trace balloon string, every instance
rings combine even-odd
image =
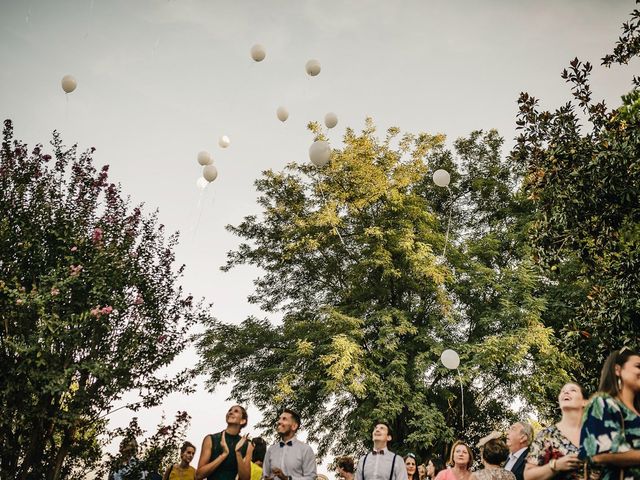
[[[321,183],[318,179],[317,184],[319,189],[324,203],[325,207],[327,206],[327,202],[321,184]],[[339,238],[342,244],[345,248],[348,251],[347,247],[338,229],[335,225],[333,229]]]
[[[205,194],[206,188],[206,186],[200,193],[197,204],[196,209],[196,217],[197,215],[196,223],[193,229],[193,232],[192,241],[195,241],[196,236],[202,215],[203,210],[203,199]]]
[[[445,240],[445,243],[443,251],[443,257],[446,257],[446,251],[448,243],[449,234],[453,205],[453,199],[451,199],[449,206],[449,211],[447,225]],[[449,194],[451,194],[449,187],[447,187]]]
[[[464,407],[464,393],[462,379],[459,369],[456,369],[458,376],[460,384],[461,392],[461,417],[462,427],[464,430],[464,418],[465,414]]]

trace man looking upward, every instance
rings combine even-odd
[[[387,444],[392,440],[392,432],[390,427],[386,422],[376,421],[372,434],[374,449],[359,459],[356,471],[356,480],[408,480],[406,468],[402,457],[397,459],[398,455],[388,450]]]
[[[530,444],[533,439],[533,431],[531,425],[527,422],[517,422],[512,425],[507,433],[507,438],[506,443],[509,449],[510,454],[504,468],[514,474],[517,480],[523,480],[526,460],[528,453]]]
[[[277,423],[277,431],[280,441],[268,447],[263,464],[263,479],[268,480],[315,480],[317,473],[317,468],[315,454],[310,446],[296,438],[296,434],[301,425],[300,416],[292,410],[284,409]]]

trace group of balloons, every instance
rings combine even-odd
[[[312,163],[318,167],[322,167],[328,163],[331,151],[329,144],[325,141],[316,141],[309,147],[309,156]],[[250,50],[251,58],[256,62],[262,62],[266,57],[266,49],[260,43],[252,46]],[[309,76],[314,77],[318,75],[321,71],[321,63],[316,59],[311,59],[305,63],[305,71]],[[328,112],[324,118],[324,123],[327,128],[332,129],[338,124],[338,116],[333,112]],[[285,122],[289,117],[289,110],[284,106],[279,106],[276,110],[276,116],[281,122]]]
[[[213,158],[208,151],[200,151],[197,157],[198,163],[203,166],[202,177],[198,178],[197,185],[201,190],[208,184],[216,180],[218,174],[217,168],[213,165]],[[317,167],[323,167],[329,162],[331,154],[331,148],[328,142],[323,140],[314,141],[309,150],[309,159]],[[450,175],[445,169],[438,169],[433,174],[433,182],[440,187],[448,187],[450,180]],[[65,75],[61,81],[62,90],[68,94],[74,91],[77,87],[77,80],[71,75]],[[305,72],[313,78],[321,72],[321,63],[314,58],[305,63]],[[262,62],[266,57],[266,51],[263,45],[255,44],[250,49],[251,58],[256,62]],[[327,128],[332,129],[338,124],[338,116],[333,112],[328,112],[324,118],[324,123]],[[289,112],[285,106],[279,106],[276,111],[276,116],[281,122],[285,122],[289,116]],[[218,144],[222,148],[227,148],[231,144],[228,136],[224,135],[219,138]]]
[[[213,157],[209,151],[200,151],[197,156],[197,160],[200,165],[203,166],[202,176],[198,178],[196,184],[199,189],[202,190],[211,182],[215,181],[218,175],[218,171],[213,162]],[[230,146],[231,142],[227,135],[222,135],[218,141],[218,145],[222,148],[227,148]]]

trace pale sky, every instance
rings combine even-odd
[[[635,3],[631,0],[490,0],[323,1],[87,0],[0,0],[0,117],[14,120],[16,137],[30,143],[48,144],[54,129],[61,131],[66,144],[78,143],[82,149],[95,146],[97,165],[110,164],[110,175],[135,202],[145,202],[148,211],[159,207],[159,218],[168,230],[182,232],[176,258],[188,266],[183,281],[185,290],[214,303],[212,314],[226,322],[240,322],[249,315],[265,315],[245,301],[257,272],[244,266],[225,274],[218,269],[239,240],[224,230],[226,223],[238,224],[244,215],[257,212],[253,182],[265,168],[279,169],[291,161],[305,162],[312,135],[305,130],[308,120],[321,120],[328,111],[336,112],[340,121],[328,136],[333,147],[340,147],[345,125],[359,130],[370,115],[382,132],[392,125],[410,132],[445,133],[451,141],[476,129],[497,128],[511,147],[519,92],[526,91],[542,100],[545,107],[556,107],[569,99],[569,88],[558,75],[574,56],[593,62],[593,96],[615,106],[621,94],[629,90],[637,62],[626,68],[603,69],[599,59],[610,50]],[[172,395],[161,408],[135,414],[123,412],[113,415],[113,426],[125,424],[136,414],[145,428],[153,429],[163,411],[171,418],[179,408],[194,416],[188,438],[199,446],[204,435],[224,428],[227,388],[209,394],[201,384],[197,393],[188,397]],[[201,194],[195,184],[201,170],[195,158],[201,149],[212,152],[220,177]],[[59,84],[65,73],[77,77],[78,89],[66,97]],[[255,42],[264,45],[268,56],[261,64],[252,61],[248,52]],[[311,79],[303,69],[311,57],[320,60],[323,72]],[[287,123],[278,121],[274,112],[282,104],[291,112]],[[192,350],[181,356],[175,368],[198,361]],[[228,135],[233,143],[225,151],[216,146],[220,135]],[[250,427],[258,420],[259,412],[250,408]]]

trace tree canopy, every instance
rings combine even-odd
[[[136,391],[141,401],[131,408],[154,406],[169,392],[186,388],[191,374],[188,370],[168,378],[157,373],[188,345],[188,328],[205,314],[177,285],[183,268],[174,266],[173,248],[178,238],[174,234],[165,239],[163,226],[158,224],[156,214],[144,215],[141,206],[131,208],[117,185],[108,181],[107,166],[97,171],[92,162],[93,149],[77,155],[76,147],[65,148],[58,134],[54,134],[51,156],[41,144],[29,151],[26,144],[14,139],[12,122],[5,120],[0,162],[0,365],[0,479],[48,478],[68,478],[76,472],[84,479],[86,468],[100,460],[101,450],[96,436],[105,430],[104,416],[127,391]]]
[[[262,216],[249,216],[231,230],[245,241],[230,254],[225,270],[244,263],[258,266],[266,273],[256,281],[256,293],[249,299],[268,311],[281,313],[282,321],[274,325],[265,319],[249,318],[238,326],[211,319],[199,345],[211,388],[226,381],[233,382],[232,395],[240,401],[251,401],[266,413],[264,425],[270,425],[280,407],[290,405],[301,412],[311,438],[319,442],[320,453],[361,448],[370,436],[371,422],[378,417],[390,421],[396,434],[394,442],[399,451],[440,452],[459,434],[473,440],[510,418],[509,407],[517,396],[534,405],[558,390],[569,361],[557,349],[550,331],[539,320],[545,303],[534,294],[540,281],[523,238],[530,202],[517,191],[517,179],[501,155],[502,140],[496,131],[474,132],[447,149],[444,135],[404,134],[392,127],[380,141],[369,119],[360,135],[347,128],[342,149],[333,149],[330,163],[321,169],[309,164],[291,164],[282,172],[266,171],[256,184]],[[453,348],[461,354],[460,378],[437,361],[445,348]],[[451,171],[452,182],[448,190],[435,186],[430,176],[438,167]],[[464,385],[465,422],[463,427],[460,382]],[[317,124],[309,125],[317,138],[324,138]]]
[[[595,391],[601,365],[608,354],[624,345],[637,348],[640,344],[640,168],[640,80],[633,78],[634,89],[622,97],[621,106],[608,109],[604,101],[595,103],[589,82],[592,65],[575,58],[561,75],[571,86],[574,99],[554,111],[540,111],[537,98],[523,92],[519,100],[520,110],[517,124],[521,132],[512,158],[526,171],[522,188],[533,202],[535,211],[530,236],[537,262],[551,282],[561,287],[550,300],[554,314],[545,318],[545,324],[553,328],[562,344],[562,349],[581,366],[572,371],[574,377]],[[612,53],[602,59],[602,65],[626,64],[640,54],[640,10],[631,13],[631,20],[623,25],[623,32]]]

